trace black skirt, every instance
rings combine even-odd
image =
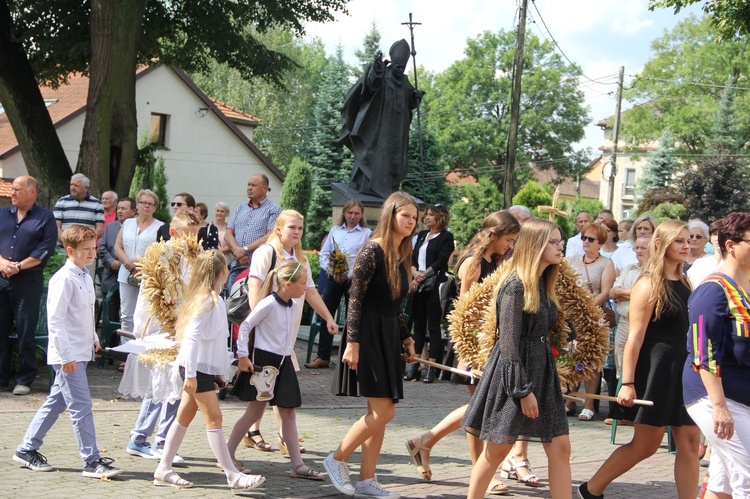
[[[654,406],[637,406],[627,407],[616,405],[614,417],[657,427],[691,425],[695,424],[688,414],[683,402],[682,373],[687,355],[685,342],[670,342],[652,339],[646,335],[639,354],[635,370],[634,385],[637,398],[654,401]]]
[[[279,370],[275,385],[273,398],[267,401],[270,405],[285,408],[296,408],[301,406],[301,391],[295,370],[290,356],[282,356],[256,348],[250,356],[256,366],[273,366]],[[251,373],[245,372],[239,372],[230,394],[244,401],[256,401],[258,392],[254,385],[250,384]]]
[[[336,395],[389,398],[396,402],[403,398],[403,369],[401,359],[402,347],[398,317],[380,314],[375,309],[363,308],[359,339],[359,362],[356,371],[351,369],[341,360],[346,347],[346,330],[339,348],[340,361],[336,367],[332,392]]]

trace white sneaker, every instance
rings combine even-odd
[[[13,391],[13,395],[22,396],[31,394],[30,393],[30,387],[25,385],[19,384],[14,387]]]
[[[161,460],[163,452],[163,448],[158,446],[153,446],[150,450],[150,454],[151,458],[157,460]],[[184,465],[185,461],[182,457],[176,454],[172,461],[172,465]]]
[[[323,461],[323,464],[334,487],[343,494],[350,497],[355,495],[355,489],[350,480],[348,467],[346,463],[334,459],[332,451]]]
[[[395,499],[400,498],[400,494],[386,490],[378,483],[376,477],[370,479],[358,482],[355,487],[354,498],[381,498],[385,497]]]

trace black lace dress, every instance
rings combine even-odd
[[[568,434],[568,426],[560,384],[549,342],[549,334],[556,320],[558,311],[555,305],[547,300],[543,277],[539,280],[540,307],[538,313],[524,313],[524,288],[517,276],[512,276],[500,289],[497,300],[497,319],[499,338],[496,344],[462,421],[462,427],[468,432],[497,444],[512,444],[522,435],[522,439],[538,439],[548,444],[554,437]],[[538,403],[539,415],[535,420],[524,416],[519,401],[533,391]]]
[[[402,343],[409,335],[401,313],[401,301],[408,291],[408,279],[406,270],[402,265],[399,270],[401,294],[393,299],[388,282],[383,250],[377,243],[370,241],[365,244],[355,260],[352,276],[346,330],[339,351],[340,361],[337,366],[334,378],[333,393],[337,395],[391,398],[396,402],[403,397],[403,369],[401,363]],[[356,371],[352,370],[341,360],[347,341],[359,342],[359,361]]]

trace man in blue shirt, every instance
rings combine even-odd
[[[27,395],[37,374],[34,336],[38,321],[44,278],[42,269],[55,250],[58,235],[56,223],[52,212],[36,204],[38,187],[36,179],[30,176],[21,176],[12,181],[11,206],[0,209],[0,387],[7,387],[10,380],[10,362],[11,354],[8,343],[14,319],[18,338],[18,370],[14,395]]]

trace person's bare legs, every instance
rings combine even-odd
[[[332,456],[336,461],[347,462],[352,454],[358,447],[363,446],[362,451],[362,464],[360,472],[360,480],[365,480],[373,477],[378,456],[372,453],[377,450],[378,455],[381,446],[384,430],[388,422],[392,420],[395,414],[395,404],[391,398],[368,398],[368,412],[353,424]],[[380,435],[367,445],[363,445],[366,441],[380,432]],[[371,470],[364,470],[365,466],[369,466]],[[379,437],[380,443],[376,443]]]
[[[732,498],[731,494],[719,493],[713,492],[707,489],[703,497],[705,499],[732,499]]]
[[[550,443],[543,444],[544,449],[548,459],[550,495],[554,499],[570,499],[572,496],[572,483],[570,461],[570,455],[571,449],[569,435],[562,435],[552,439]]]
[[[657,451],[662,441],[666,427],[656,427],[643,424],[634,424],[634,436],[631,441],[615,450],[607,459],[588,482],[587,487],[590,493],[594,495],[601,495],[611,482],[634,467],[638,463],[651,456]]]
[[[494,474],[501,462],[512,448],[512,444],[495,444],[489,441],[485,441],[484,450],[474,465],[472,471],[467,499],[481,499],[485,497],[489,485],[492,479]]]
[[[679,499],[692,499],[696,495],[700,474],[699,459],[700,429],[696,426],[685,425],[677,427],[677,426],[671,428],[677,450],[674,467],[674,476]]]

